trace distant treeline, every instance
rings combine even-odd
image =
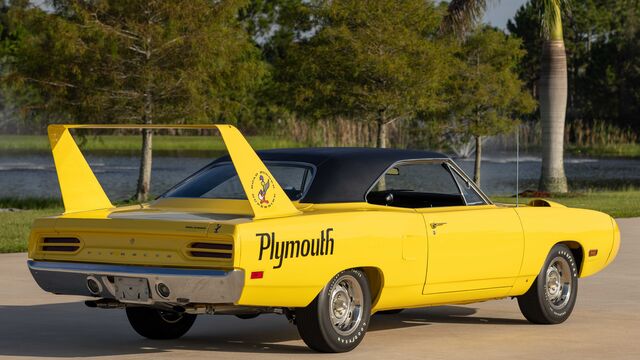
[[[248,134],[280,133],[311,145],[379,145],[383,135],[387,146],[445,148],[467,143],[474,134],[488,135],[513,130],[513,120],[525,121],[530,144],[539,143],[538,113],[534,104],[540,70],[540,51],[543,39],[535,0],[522,6],[507,27],[508,32],[481,27],[462,42],[440,33],[439,24],[447,4],[425,1],[405,1],[401,7],[394,1],[377,1],[375,6],[356,1],[282,0],[162,2],[155,6],[143,0],[82,2],[54,1],[45,9],[25,1],[3,1],[0,18],[2,89],[0,96],[0,133],[43,134],[45,124],[56,122],[235,122]],[[566,140],[583,147],[593,143],[637,142],[640,120],[640,2],[631,0],[588,0],[572,2],[570,15],[563,23],[568,57],[569,93]],[[155,26],[146,26],[144,15],[158,20]],[[378,134],[381,121],[388,125],[384,134]],[[489,101],[492,96],[506,98],[503,103]]]

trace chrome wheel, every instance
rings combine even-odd
[[[343,336],[347,336],[353,333],[358,327],[362,319],[363,313],[363,303],[364,299],[363,292],[357,280],[350,275],[344,275],[338,278],[332,290],[329,303],[330,309],[329,313],[332,326],[337,333]]]
[[[546,297],[551,307],[556,310],[563,309],[569,302],[571,298],[572,280],[572,270],[567,260],[563,257],[557,256],[550,263],[546,271],[545,292]]]

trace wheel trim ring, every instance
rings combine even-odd
[[[568,261],[563,257],[557,255],[549,264],[546,271],[545,282],[545,296],[552,309],[557,310],[563,309],[571,301],[573,280],[571,267]]]
[[[334,282],[335,284],[331,290],[329,302],[329,315],[331,324],[334,330],[341,336],[348,336],[355,332],[362,321],[363,315],[364,294],[360,285],[356,279],[350,275],[343,275]],[[341,316],[336,316],[336,312],[340,312],[337,307],[342,307],[346,305],[346,312]],[[343,297],[347,294],[348,298]]]

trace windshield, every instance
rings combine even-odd
[[[221,163],[211,165],[188,178],[167,192],[163,197],[174,198],[194,198],[247,200],[247,199],[235,169],[231,163]],[[313,175],[313,166],[297,163],[275,163],[265,162],[265,165],[292,201],[300,200],[310,185]]]

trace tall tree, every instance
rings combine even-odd
[[[301,115],[312,118],[328,118],[340,116],[351,119],[358,119],[377,123],[377,147],[387,147],[387,125],[392,122],[413,117],[420,110],[441,106],[439,93],[447,76],[450,52],[446,41],[436,40],[436,35],[441,17],[440,13],[432,1],[415,0],[399,1],[391,0],[362,1],[356,0],[335,1],[325,0],[308,4],[317,25],[314,30],[287,48],[286,56],[276,61],[275,78],[282,102]]]
[[[633,129],[640,114],[640,40],[640,2],[629,0],[585,0],[572,3],[571,14],[563,23],[563,28],[568,62],[568,97],[567,118],[569,134],[565,134],[565,139],[579,143],[594,137],[593,133],[582,131],[584,124],[595,126],[604,124],[624,129]],[[538,20],[538,1],[532,0],[521,7],[507,26],[510,33],[523,39],[523,46],[527,51],[520,70],[522,77],[527,79],[529,88],[535,89],[540,70],[540,58],[538,51],[543,41]],[[607,141],[604,133],[600,134],[603,141]]]
[[[16,88],[32,86],[41,92],[39,111],[63,115],[84,122],[130,122],[144,124],[175,122],[208,121],[222,118],[233,122],[245,109],[248,96],[259,83],[265,71],[258,52],[238,19],[238,11],[246,3],[241,0],[208,1],[200,0],[184,2],[137,0],[52,0],[50,12],[34,7],[15,7],[9,11],[10,26],[22,37],[19,44],[6,59],[4,79]],[[142,138],[142,156],[136,198],[142,202],[149,197],[152,159],[152,131],[144,130]]]
[[[247,6],[241,9],[240,17],[246,25],[248,31],[263,50],[265,59],[271,63],[277,58],[286,56],[284,50],[293,42],[312,35],[314,27],[318,25],[318,21],[313,16],[313,11],[316,0],[311,1],[303,0],[251,0]]]
[[[466,37],[457,56],[458,60],[448,93],[451,98],[451,110],[458,130],[475,139],[475,154],[474,181],[480,187],[481,175],[482,145],[484,137],[507,132],[513,129],[518,116],[531,112],[536,107],[532,97],[524,88],[524,84],[518,77],[517,66],[524,54],[518,39],[506,36],[503,32],[492,28],[484,27],[473,32]]]
[[[537,0],[540,4],[542,25],[545,39],[542,50],[541,74],[539,84],[539,100],[543,134],[542,139],[542,172],[539,186],[541,190],[560,193],[568,191],[567,182],[564,170],[564,129],[567,101],[567,74],[566,53],[564,45],[562,23],[562,11],[567,8],[569,0]],[[452,0],[449,4],[449,12],[443,22],[443,29],[450,29],[459,33],[463,33],[469,30],[471,26],[479,21],[487,5],[487,0]]]

